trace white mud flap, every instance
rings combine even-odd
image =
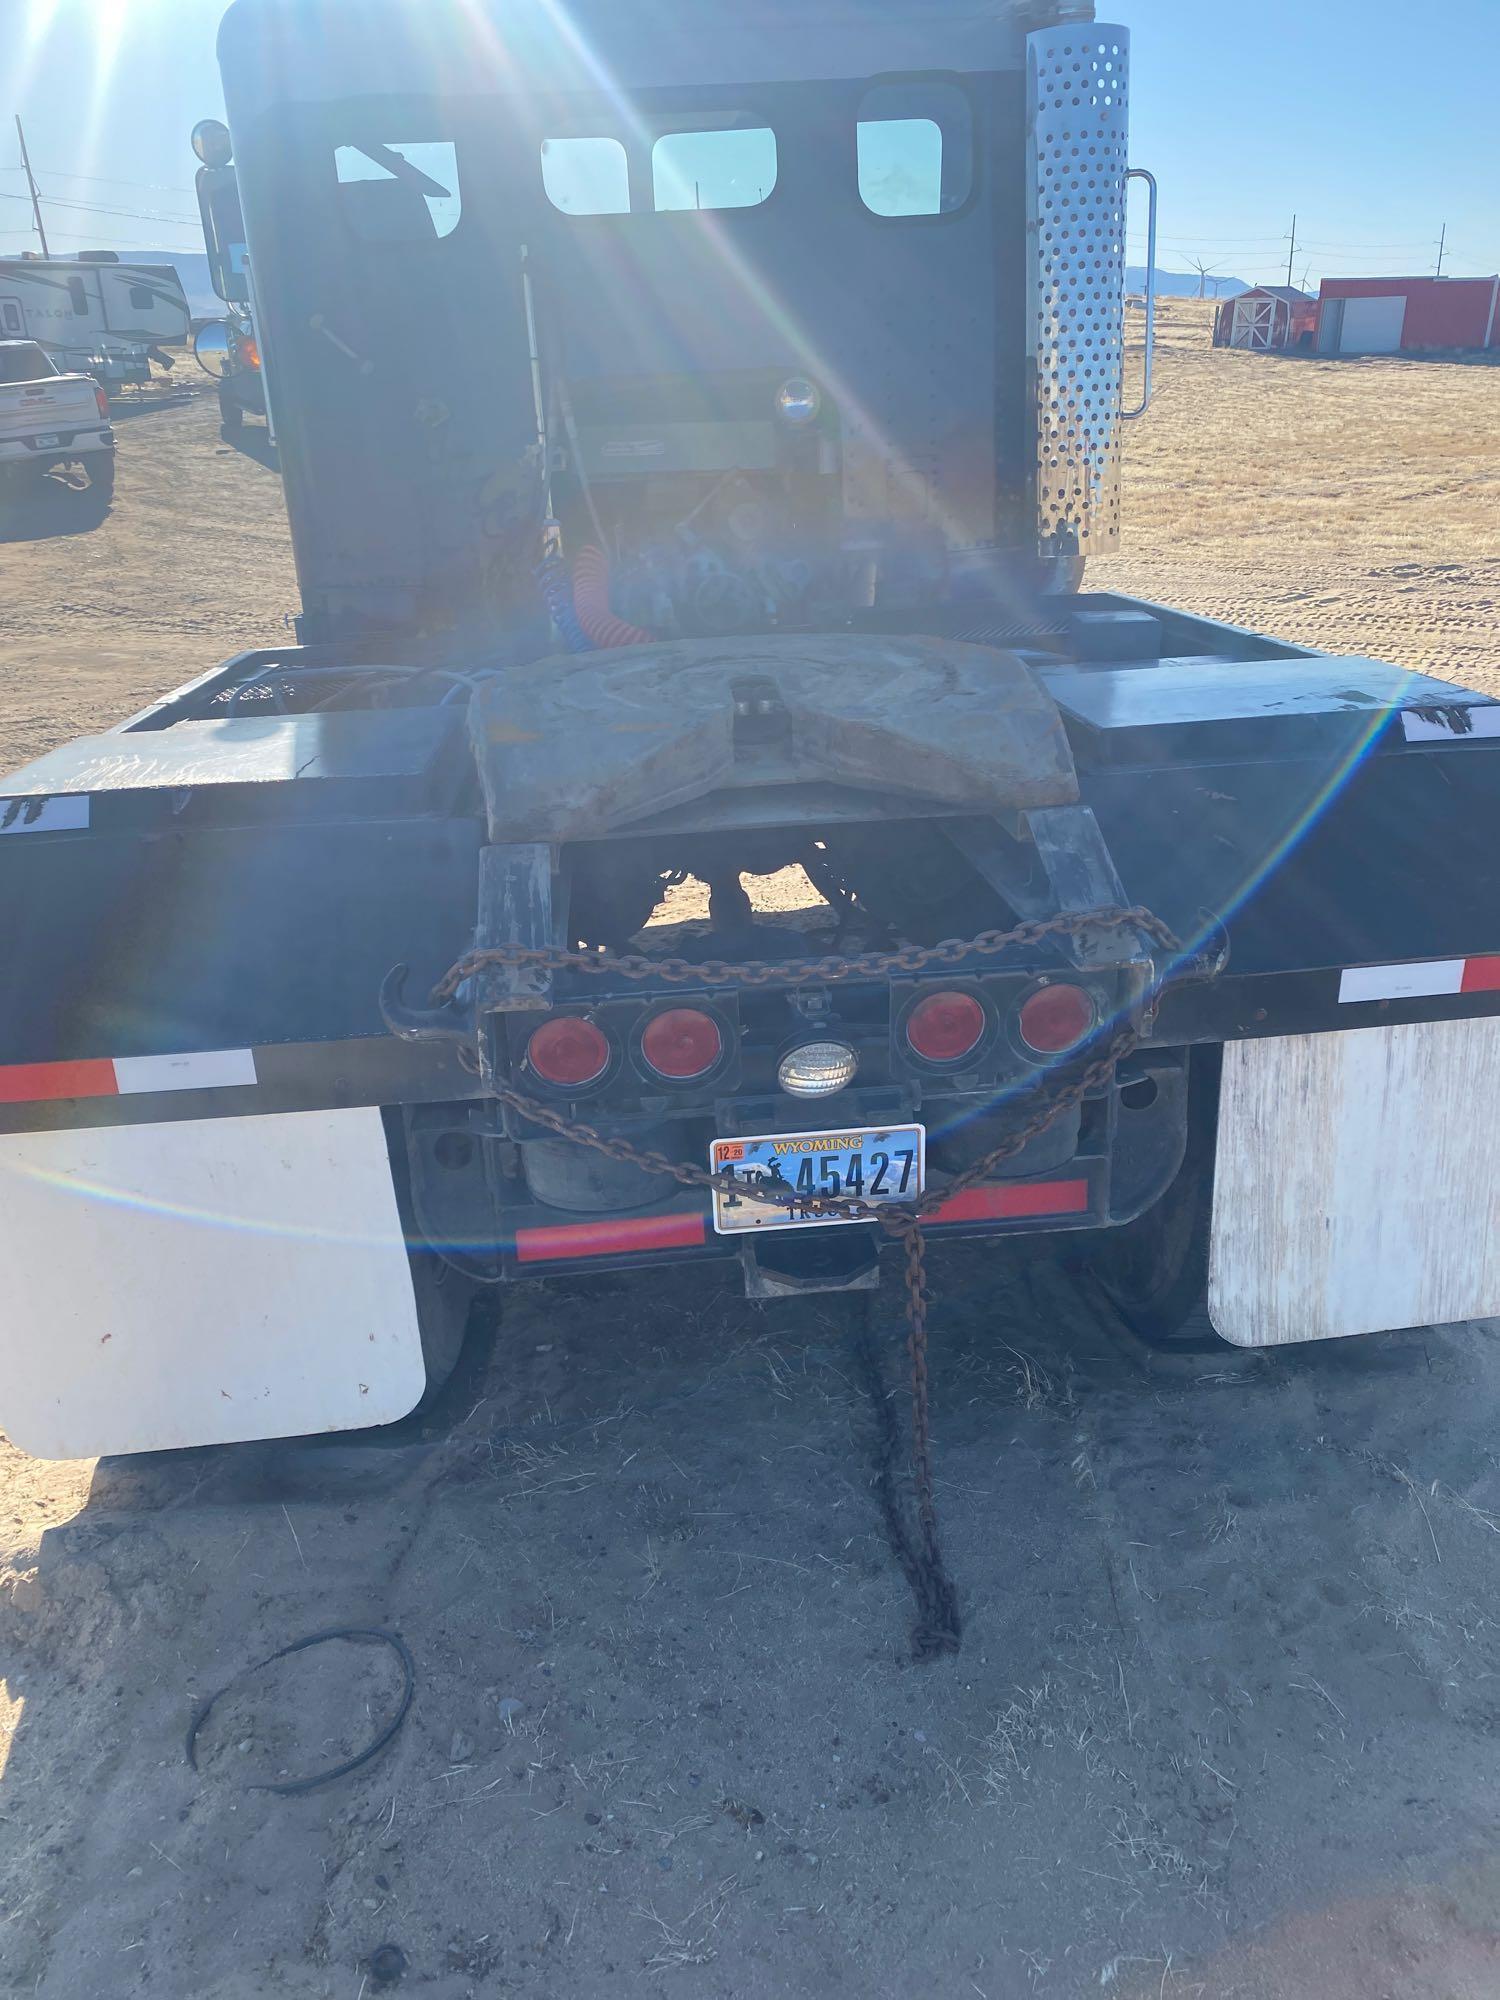
[[[1207,1309],[1220,1336],[1241,1347],[1262,1347],[1500,1316],[1500,1018],[1369,1028],[1316,1036],[1230,1043],[1224,1050]]]
[[[398,1419],[414,1407],[426,1386],[415,1299],[379,1111],[338,1111],[0,1135],[0,1425],[19,1448],[38,1457],[66,1458],[223,1443],[369,1427]]]

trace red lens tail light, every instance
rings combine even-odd
[[[527,1044],[526,1061],[529,1068],[548,1084],[579,1087],[593,1083],[603,1076],[610,1063],[611,1047],[606,1035],[590,1021],[575,1015],[551,1018],[533,1032]]]
[[[1093,999],[1083,988],[1064,982],[1054,982],[1035,991],[1021,1006],[1018,1022],[1020,1035],[1027,1047],[1040,1054],[1058,1054],[1077,1046],[1092,1032],[1097,1020]]]
[[[723,1036],[718,1022],[710,1015],[698,1009],[674,1008],[653,1015],[642,1030],[640,1047],[643,1060],[658,1075],[678,1082],[704,1076],[718,1064],[723,1052]]]
[[[107,420],[111,414],[111,408],[107,392],[102,385],[96,384],[95,390],[97,407],[100,417]]]
[[[905,1024],[906,1040],[917,1055],[930,1062],[951,1062],[959,1060],[977,1048],[984,1037],[987,1016],[977,997],[965,992],[949,991],[928,995],[913,1008]]]

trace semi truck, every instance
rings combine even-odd
[[[55,750],[0,782],[0,1237],[7,1276],[0,1423],[34,1454],[116,1453],[383,1426],[411,1411],[450,1371],[476,1307],[514,1282],[720,1261],[758,1298],[866,1290],[906,1269],[914,1325],[922,1310],[922,1240],[1042,1238],[1085,1267],[1140,1339],[1273,1348],[1500,1313],[1500,707],[1461,685],[1083,586],[1121,536],[1121,437],[1151,400],[1125,336],[1126,197],[1154,229],[1155,182],[1129,159],[1130,35],[1076,0],[764,0],[761,6],[374,0],[354,13],[291,0],[235,0],[219,35],[235,176],[276,414],[302,607],[295,643],[243,652],[105,732]]]

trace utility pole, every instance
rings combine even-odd
[[[1296,248],[1298,217],[1294,214],[1292,225],[1290,248],[1289,252],[1287,274],[1287,286],[1292,288]]]
[[[1446,246],[1446,223],[1443,224],[1438,255],[1436,274],[1437,279],[1442,278]]]
[[[50,252],[43,223],[38,190],[32,171],[20,116],[17,113],[15,121],[20,145],[21,159],[28,183],[33,210],[36,231],[40,240],[44,257],[50,257]]]

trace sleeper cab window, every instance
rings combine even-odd
[[[968,201],[974,182],[973,118],[967,97],[955,85],[929,82],[878,84],[865,93],[859,107],[856,134],[859,195],[866,209],[883,217],[935,216],[954,212]]]
[[[570,136],[544,139],[541,144],[541,165],[544,190],[553,207],[569,215],[616,215],[630,212],[629,166],[625,148],[618,139],[606,136]]]
[[[340,209],[356,238],[377,244],[430,242],[449,236],[459,223],[462,207],[456,147],[452,142],[370,141],[335,148],[335,163]]]
[[[767,200],[776,185],[778,166],[776,139],[769,127],[749,127],[732,129],[675,131],[659,136],[652,149],[653,200],[656,211],[712,210],[753,207]]]

